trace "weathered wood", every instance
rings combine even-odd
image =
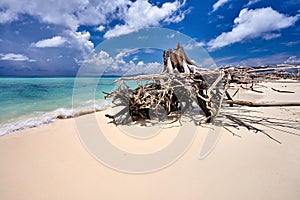
[[[233,100],[227,90],[225,92],[226,97],[230,100]],[[230,107],[233,107],[233,105],[234,104],[230,103]]]
[[[113,123],[118,124],[125,124],[131,121],[143,121],[148,120],[153,117],[161,121],[167,119],[167,116],[175,116],[175,119],[180,120],[181,116],[187,111],[192,111],[197,104],[200,109],[200,113],[205,116],[207,123],[211,122],[213,118],[218,115],[223,99],[226,95],[227,99],[223,102],[229,104],[231,108],[234,104],[256,107],[261,106],[299,106],[300,102],[254,102],[237,100],[233,99],[240,89],[244,89],[251,90],[255,92],[264,93],[255,89],[256,84],[263,81],[270,81],[279,80],[283,78],[289,78],[299,80],[299,76],[287,74],[280,71],[295,68],[300,68],[299,66],[269,67],[227,67],[214,70],[207,70],[199,68],[193,61],[189,59],[182,47],[178,44],[174,51],[169,49],[163,53],[164,68],[161,74],[142,75],[133,77],[124,77],[116,79],[112,84],[116,84],[116,90],[111,93],[104,92],[106,98],[111,98],[115,106],[123,107],[115,116],[107,115],[107,117],[113,119]],[[232,96],[227,91],[231,83],[237,84],[238,88]],[[131,89],[127,81],[137,81],[137,87]],[[291,91],[277,90],[272,88],[274,91],[284,93],[294,93]],[[260,73],[267,71],[271,72],[267,74]],[[242,86],[246,84],[246,88]]]
[[[256,107],[264,107],[281,106],[300,106],[300,102],[253,102],[249,101],[235,100],[227,100],[223,103],[230,104],[243,105],[247,106]]]
[[[125,77],[119,78],[112,82],[112,84],[114,84],[122,81],[126,81],[139,80],[144,81],[158,79],[171,78],[175,77],[184,79],[186,78],[190,78],[194,80],[195,80],[194,76],[195,77],[199,76],[200,73],[198,74],[192,74],[174,73],[167,73],[163,74],[158,74],[144,75],[140,75],[132,77]],[[202,72],[201,70],[201,75],[204,76],[209,76],[216,75],[220,74],[220,71],[213,71],[215,70],[209,71],[203,70]]]
[[[259,72],[274,71],[278,71],[292,69],[299,69],[300,67],[300,66],[289,66],[287,67],[264,67],[264,68],[248,70],[248,73],[255,73]]]
[[[207,122],[210,122],[213,116],[215,116],[215,112],[211,106],[212,97],[211,93],[217,86],[224,76],[223,72],[219,72],[214,75],[218,75],[215,81],[210,85],[205,81],[201,74],[171,74],[151,75],[132,77],[126,77],[116,80],[115,83],[118,83],[117,90],[111,93],[105,93],[107,98],[112,98],[112,101],[120,106],[128,107],[128,113],[121,113],[125,115],[129,114],[132,120],[135,121],[150,119],[150,113],[153,109],[155,114],[161,120],[159,112],[163,109],[166,115],[175,114],[177,119],[180,119],[181,114],[191,108],[194,101],[198,105],[205,115]],[[127,86],[123,87],[126,81],[134,81],[139,81],[139,87],[133,90],[129,89]],[[121,117],[119,113],[114,116],[106,116],[115,120],[113,123],[121,123]],[[141,81],[145,81],[148,80],[148,83],[143,85]]]
[[[280,90],[274,88],[270,88],[273,90],[280,93],[296,93],[292,91]]]

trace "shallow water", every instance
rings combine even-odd
[[[104,100],[104,96],[102,91],[111,92],[116,86],[111,84],[116,78],[116,77],[88,78],[61,77],[57,78],[45,78],[41,77],[27,78],[22,78],[0,77],[0,135],[6,134],[36,126],[40,126],[55,121],[57,117],[64,118],[72,117],[85,110],[90,109],[101,110],[106,108],[110,103]]]

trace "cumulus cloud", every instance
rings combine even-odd
[[[31,47],[40,48],[49,48],[62,47],[66,47],[76,49],[76,51],[79,51],[81,55],[81,59],[85,59],[88,55],[94,51],[94,45],[90,40],[91,36],[89,32],[85,31],[78,32],[70,30],[67,30],[62,33],[63,36],[55,36],[51,38],[41,40],[30,45]]]
[[[127,62],[123,59],[132,53],[136,52],[135,48],[131,50],[128,49],[125,53],[121,53],[121,52],[114,57],[110,56],[107,52],[103,51],[96,53],[95,52],[90,55],[88,59],[87,59],[81,64],[85,66],[85,74],[81,75],[92,75],[99,74],[99,72],[105,72],[106,75],[125,75],[148,74],[155,74],[159,73],[162,69],[162,64],[157,62],[144,63],[143,61],[134,62],[136,57],[131,60]]]
[[[113,28],[105,33],[104,37],[109,38],[119,36],[124,34],[128,34],[146,27],[154,26],[158,26],[161,21],[170,22],[168,23],[175,22],[179,22],[184,18],[182,14],[180,15],[175,15],[176,11],[180,9],[183,4],[176,0],[172,3],[168,2],[164,3],[161,7],[156,6],[151,4],[147,1],[142,0],[138,0],[133,2],[124,13],[124,20],[125,24],[118,24]]]
[[[31,59],[30,59],[26,56],[22,54],[9,53],[5,54],[0,53],[0,60],[13,61],[22,61],[35,62],[35,60]]]
[[[170,23],[181,21],[184,17],[185,12],[177,12],[179,8],[185,4],[184,0],[182,4],[177,0],[171,3],[169,2],[164,3],[160,8],[145,0],[138,0],[133,2],[129,0],[104,0],[98,1],[76,0],[56,0],[54,7],[52,1],[28,0],[19,0],[15,1],[7,0],[2,0],[0,3],[0,23],[8,23],[16,20],[23,14],[27,14],[38,18],[41,22],[64,26],[74,31],[81,25],[85,25],[98,26],[98,31],[103,31],[103,25],[109,24],[112,20],[120,20],[125,22],[125,24],[116,26],[107,34],[107,38],[111,35],[116,35],[115,30],[119,30],[125,33],[144,27],[156,25],[161,21],[164,20]]]
[[[278,12],[270,7],[257,9],[249,10],[246,8],[240,11],[239,15],[234,21],[234,25],[233,29],[229,32],[224,32],[220,35],[214,39],[210,40],[207,44],[210,50],[214,50],[235,43],[243,41],[249,39],[261,37],[266,39],[270,39],[281,36],[277,33],[273,33],[274,31],[278,31],[285,28],[289,27],[295,24],[299,17],[297,16],[287,16]]]
[[[76,32],[70,31],[66,31],[66,33],[70,38],[71,42],[70,43],[72,46],[82,51],[83,55],[86,56],[93,52],[94,48],[94,44],[89,40],[91,36],[89,32],[88,31]]]
[[[67,42],[66,38],[59,36],[55,36],[49,39],[47,39],[41,40],[37,42],[32,44],[31,46],[39,48],[54,47],[58,47],[62,46]]]
[[[143,61],[139,61],[135,66],[129,69],[129,70],[125,73],[129,75],[142,74],[157,74],[161,72],[162,70],[162,64],[157,62],[144,63]]]
[[[224,5],[225,4],[231,0],[218,0],[217,2],[213,4],[213,8],[212,12],[214,12]]]
[[[53,6],[53,1],[27,0],[19,0],[15,1],[7,0],[2,0],[0,3],[0,7],[2,8],[0,12],[0,23],[5,23],[17,20],[20,15],[24,14],[28,14],[32,16],[36,17],[43,22],[52,24],[61,25],[68,27],[73,30],[77,29],[79,25],[96,25],[103,24],[112,19],[124,10],[131,2],[127,0],[113,0],[115,1],[107,0],[96,1],[76,0],[55,0],[55,6]],[[117,15],[113,15],[114,12]]]
[[[18,15],[14,12],[11,10],[1,10],[0,13],[0,23],[5,23],[14,21],[18,19]]]
[[[31,47],[43,48],[50,47],[59,47],[64,46],[76,48],[83,52],[83,58],[94,50],[94,45],[90,40],[91,34],[87,31],[79,31],[79,26],[93,26],[94,30],[105,33],[104,37],[109,38],[133,32],[146,27],[155,26],[160,26],[160,23],[176,23],[184,19],[184,16],[189,10],[182,11],[181,9],[185,4],[185,0],[170,0],[158,6],[148,0],[103,0],[99,1],[77,0],[56,0],[54,6],[52,1],[30,0],[0,0],[0,24],[11,23],[11,22],[24,19],[24,15],[28,15],[36,19],[42,24],[60,26],[64,31],[57,36],[32,43]],[[109,31],[106,27],[112,27]]]
[[[112,57],[110,57],[110,56],[107,52],[103,51],[98,52],[100,53],[93,53],[89,56],[90,57],[83,62],[86,64],[92,64],[98,66],[107,66],[111,65],[114,61]]]

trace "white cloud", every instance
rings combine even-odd
[[[105,30],[105,26],[101,25],[97,27],[96,30],[100,32],[103,32]]]
[[[128,34],[146,27],[154,26],[158,26],[161,21],[169,22],[177,22],[183,19],[183,17],[176,17],[176,12],[183,4],[176,0],[172,3],[166,2],[160,7],[151,4],[147,1],[141,0],[137,0],[131,4],[124,14],[124,18],[125,24],[120,25],[118,24],[112,29],[106,32],[104,36],[105,38],[109,38],[119,36],[124,34]]]
[[[162,70],[162,64],[157,62],[144,63],[143,61],[139,61],[136,65],[131,65],[131,68],[128,69],[128,71],[126,71],[126,75],[144,74],[159,74]]]
[[[226,18],[222,15],[217,15],[217,18],[219,19],[223,19]]]
[[[82,66],[82,69],[78,71],[78,76],[96,76],[102,74],[104,70],[108,68],[114,63],[114,59],[106,52],[105,51],[101,51],[97,53],[94,52],[89,55],[85,60],[81,61],[78,61],[75,57],[75,61]]]
[[[83,59],[87,56],[94,51],[94,44],[90,41],[90,37],[91,37],[90,33],[86,31],[78,32],[70,30],[66,30],[63,34],[65,36],[55,36],[51,38],[38,41],[39,42],[33,43],[32,42],[31,47],[41,48],[45,48],[64,47],[62,46],[74,48],[78,50],[82,53]]]
[[[215,3],[214,3],[212,12],[214,12],[224,5],[225,4],[231,0],[219,0]]]
[[[294,46],[298,44],[300,44],[300,40],[298,41],[292,41],[284,43],[281,43],[285,45],[286,46],[290,46],[288,47],[293,46]]]
[[[6,0],[1,0],[0,7],[4,9],[0,11],[0,23],[5,23],[13,21],[18,19],[21,14],[28,14],[32,16],[37,17],[40,21],[51,24],[62,25],[76,31],[79,25],[96,25],[103,24],[112,19],[122,13],[124,9],[130,4],[130,0],[104,0],[98,1],[76,0],[67,0],[69,1],[61,0],[51,1],[29,0],[16,1]]]
[[[227,65],[228,61],[230,61],[237,58],[237,56],[226,56],[228,57],[223,57],[215,59],[214,61],[218,64],[222,64],[226,63]]]
[[[118,53],[119,52],[115,57],[116,60],[122,60],[127,57],[132,55],[137,54],[141,52],[151,54],[155,52],[153,49],[149,48],[137,49],[139,48],[121,48],[123,49],[118,49]],[[134,57],[133,61],[137,59],[137,55],[135,55],[135,59]]]
[[[76,48],[81,50],[84,56],[86,56],[93,52],[94,48],[94,44],[89,40],[91,36],[89,32],[88,31],[76,32],[70,31],[66,31],[66,33],[70,38],[71,42],[70,42],[72,46]]]
[[[67,41],[66,39],[60,36],[55,36],[49,39],[47,39],[41,40],[37,42],[32,44],[31,46],[39,48],[54,47],[59,47],[64,45]]]
[[[93,26],[98,31],[105,33],[105,37],[108,38],[125,34],[147,27],[154,26],[160,26],[160,23],[177,23],[183,19],[188,10],[180,11],[185,4],[185,0],[170,0],[158,6],[148,0],[103,0],[99,1],[79,0],[60,0],[52,1],[30,0],[0,0],[0,24],[10,23],[18,20],[22,20],[24,15],[28,15],[36,19],[42,24],[50,26],[57,25],[65,30],[57,36],[32,43],[32,47],[42,48],[49,47],[59,47],[64,45],[79,50],[83,53],[81,56],[85,57],[94,51],[94,45],[90,40],[91,34],[87,31],[79,31],[78,26]],[[112,29],[107,31],[107,27],[110,27],[111,22],[119,22]]]
[[[228,59],[228,61],[224,60],[222,61],[218,61],[217,59],[218,64],[222,64],[224,65],[228,64],[230,65],[249,66],[256,66],[271,65],[275,64],[282,63],[290,56],[285,53],[278,53],[280,54],[275,54],[264,56],[258,57],[246,58],[242,59],[237,57],[236,58]]]
[[[183,11],[178,12],[178,14],[174,14],[171,16],[165,19],[164,22],[171,23],[177,23],[182,21],[183,19],[184,21],[185,15],[186,15],[190,13],[191,12],[191,8],[188,9]],[[179,8],[182,7],[185,3],[184,1],[179,7],[177,10],[177,11],[181,9]]]
[[[35,60],[31,59],[30,59],[26,56],[22,54],[9,53],[5,54],[0,53],[0,60],[13,61],[22,61],[35,62]]]
[[[93,64],[99,66],[97,65],[101,66],[100,65],[102,66],[104,65],[106,66],[111,65],[114,61],[107,52],[103,51],[98,52],[100,53],[92,53],[89,58],[84,61],[85,64]]]
[[[129,55],[135,54],[139,52],[139,49],[135,48],[131,49],[122,48],[124,49],[120,49],[119,52],[121,53],[118,53],[115,57],[116,60],[121,60],[126,57],[131,56]]]
[[[296,56],[291,56],[285,61],[284,62],[284,63],[291,64],[300,64],[300,58]]]
[[[255,38],[262,37],[266,39],[269,39],[280,36],[271,32],[275,31],[279,31],[281,29],[286,28],[295,24],[299,17],[297,16],[287,16],[278,12],[270,7],[266,7],[268,8],[263,8],[252,10],[245,9],[241,10],[239,15],[234,21],[234,28],[229,32],[224,32],[220,35],[214,39],[210,40],[207,44],[210,50],[214,50],[234,43],[240,42],[246,39],[250,39]]]
[[[193,40],[194,41],[190,41],[186,44],[184,44],[182,45],[184,49],[189,50],[191,50],[198,47],[202,47],[205,46],[205,42],[197,42]]]
[[[250,52],[255,53],[267,52],[270,50],[266,49],[265,49],[258,47],[259,48],[255,48],[251,50],[250,51]]]
[[[174,38],[175,36],[175,34],[171,34],[166,36],[168,38]]]
[[[268,33],[261,36],[266,40],[269,40],[280,37],[282,35],[279,33]]]
[[[127,56],[129,54],[130,50],[129,49],[126,53],[122,54],[120,53],[114,58],[104,51],[101,51],[97,53],[93,53],[82,63],[85,67],[85,74],[80,74],[83,75],[94,75],[98,73],[96,72],[101,72],[106,71],[106,74],[113,75],[126,75],[147,74],[156,74],[161,72],[162,70],[162,64],[157,62],[144,63],[143,61],[138,61],[137,63],[133,62],[137,60],[136,56],[132,61],[127,62],[122,59]],[[132,53],[134,50],[133,48]]]
[[[3,10],[1,11],[0,12],[0,24],[3,23],[11,22],[18,19],[18,15],[14,12],[11,10]]]
[[[261,1],[262,0],[248,0],[250,1],[246,4],[246,8],[247,7],[251,5],[255,4]]]
[[[121,20],[126,23],[123,25],[117,25],[114,29],[120,30],[126,33],[130,30],[136,30],[144,26],[158,25],[159,22],[163,20],[172,23],[180,22],[184,17],[185,12],[178,11],[178,9],[185,4],[185,0],[181,3],[177,0],[171,3],[169,2],[164,3],[160,8],[145,0],[138,0],[133,2],[129,0],[103,0],[99,1],[77,0],[56,0],[54,6],[52,1],[28,0],[17,1],[7,0],[0,0],[0,23],[8,23],[17,20],[21,14],[27,14],[37,18],[42,22],[52,24],[65,26],[74,31],[81,25],[87,25],[98,26],[99,31],[103,31],[103,25],[109,24],[112,20]],[[107,37],[113,33],[109,32]]]
[[[138,36],[138,38],[136,39],[141,40],[146,40],[150,37],[146,35],[144,36]]]

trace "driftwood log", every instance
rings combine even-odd
[[[199,112],[204,115],[206,123],[209,123],[218,112],[220,105],[220,101],[222,94],[218,89],[223,83],[225,74],[224,70],[218,71],[202,71],[194,62],[189,59],[184,51],[183,47],[179,43],[173,52],[170,48],[163,53],[163,57],[164,65],[162,74],[150,75],[144,75],[133,77],[128,77],[120,78],[112,83],[117,84],[116,90],[111,93],[105,93],[107,98],[111,98],[113,103],[120,108],[118,113],[114,115],[105,115],[113,120],[112,123],[119,124],[127,124],[131,121],[142,121],[156,119],[160,121],[165,120],[167,117],[172,116],[179,120],[184,113],[192,111],[198,107]],[[136,81],[136,88],[130,87],[132,81]]]
[[[221,83],[224,73],[215,73],[219,76],[212,85],[208,84],[200,74],[168,74],[143,76],[139,76],[131,78],[127,77],[116,80],[117,88],[114,92],[105,94],[107,94],[105,98],[111,98],[113,103],[117,106],[122,108],[115,116],[107,115],[107,117],[111,118],[116,125],[121,124],[127,124],[131,121],[140,121],[144,122],[145,120],[156,119],[160,121],[165,120],[168,116],[172,116],[180,120],[181,115],[187,112],[194,110],[196,105],[200,108],[200,112],[205,116],[205,122],[210,122],[213,117],[217,114],[220,105],[211,100],[217,97],[218,93],[216,90]],[[132,89],[127,82],[132,81],[132,80],[137,81],[138,87]]]
[[[227,100],[224,102],[228,104],[232,104],[243,105],[253,107],[265,107],[282,106],[300,106],[300,102],[253,102],[249,101],[235,100]]]
[[[236,100],[234,98],[239,89],[249,89],[260,93],[262,92],[254,89],[254,85],[263,81],[272,81],[284,78],[299,80],[299,74],[284,73],[284,70],[296,69],[299,70],[300,66],[258,67],[237,67],[231,66],[214,70],[205,70],[198,67],[185,53],[183,47],[178,44],[174,51],[171,48],[163,52],[163,69],[161,74],[145,75],[119,78],[112,83],[117,85],[115,91],[109,93],[103,92],[106,94],[105,98],[110,98],[112,102],[118,109],[117,113],[113,115],[106,115],[115,125],[124,124],[128,124],[133,121],[138,121],[144,124],[149,120],[163,121],[171,117],[175,118],[175,121],[180,120],[185,113],[189,113],[196,110],[200,115],[204,116],[204,123],[210,123],[218,114],[224,97],[226,98],[225,104],[229,104],[231,108],[235,104],[249,106],[300,106],[300,102],[284,102],[276,103],[268,102],[262,103],[246,101]],[[235,83],[239,86],[235,93],[231,96],[227,91],[231,83]],[[274,91],[282,93],[294,93],[291,91],[285,91],[272,88]]]

